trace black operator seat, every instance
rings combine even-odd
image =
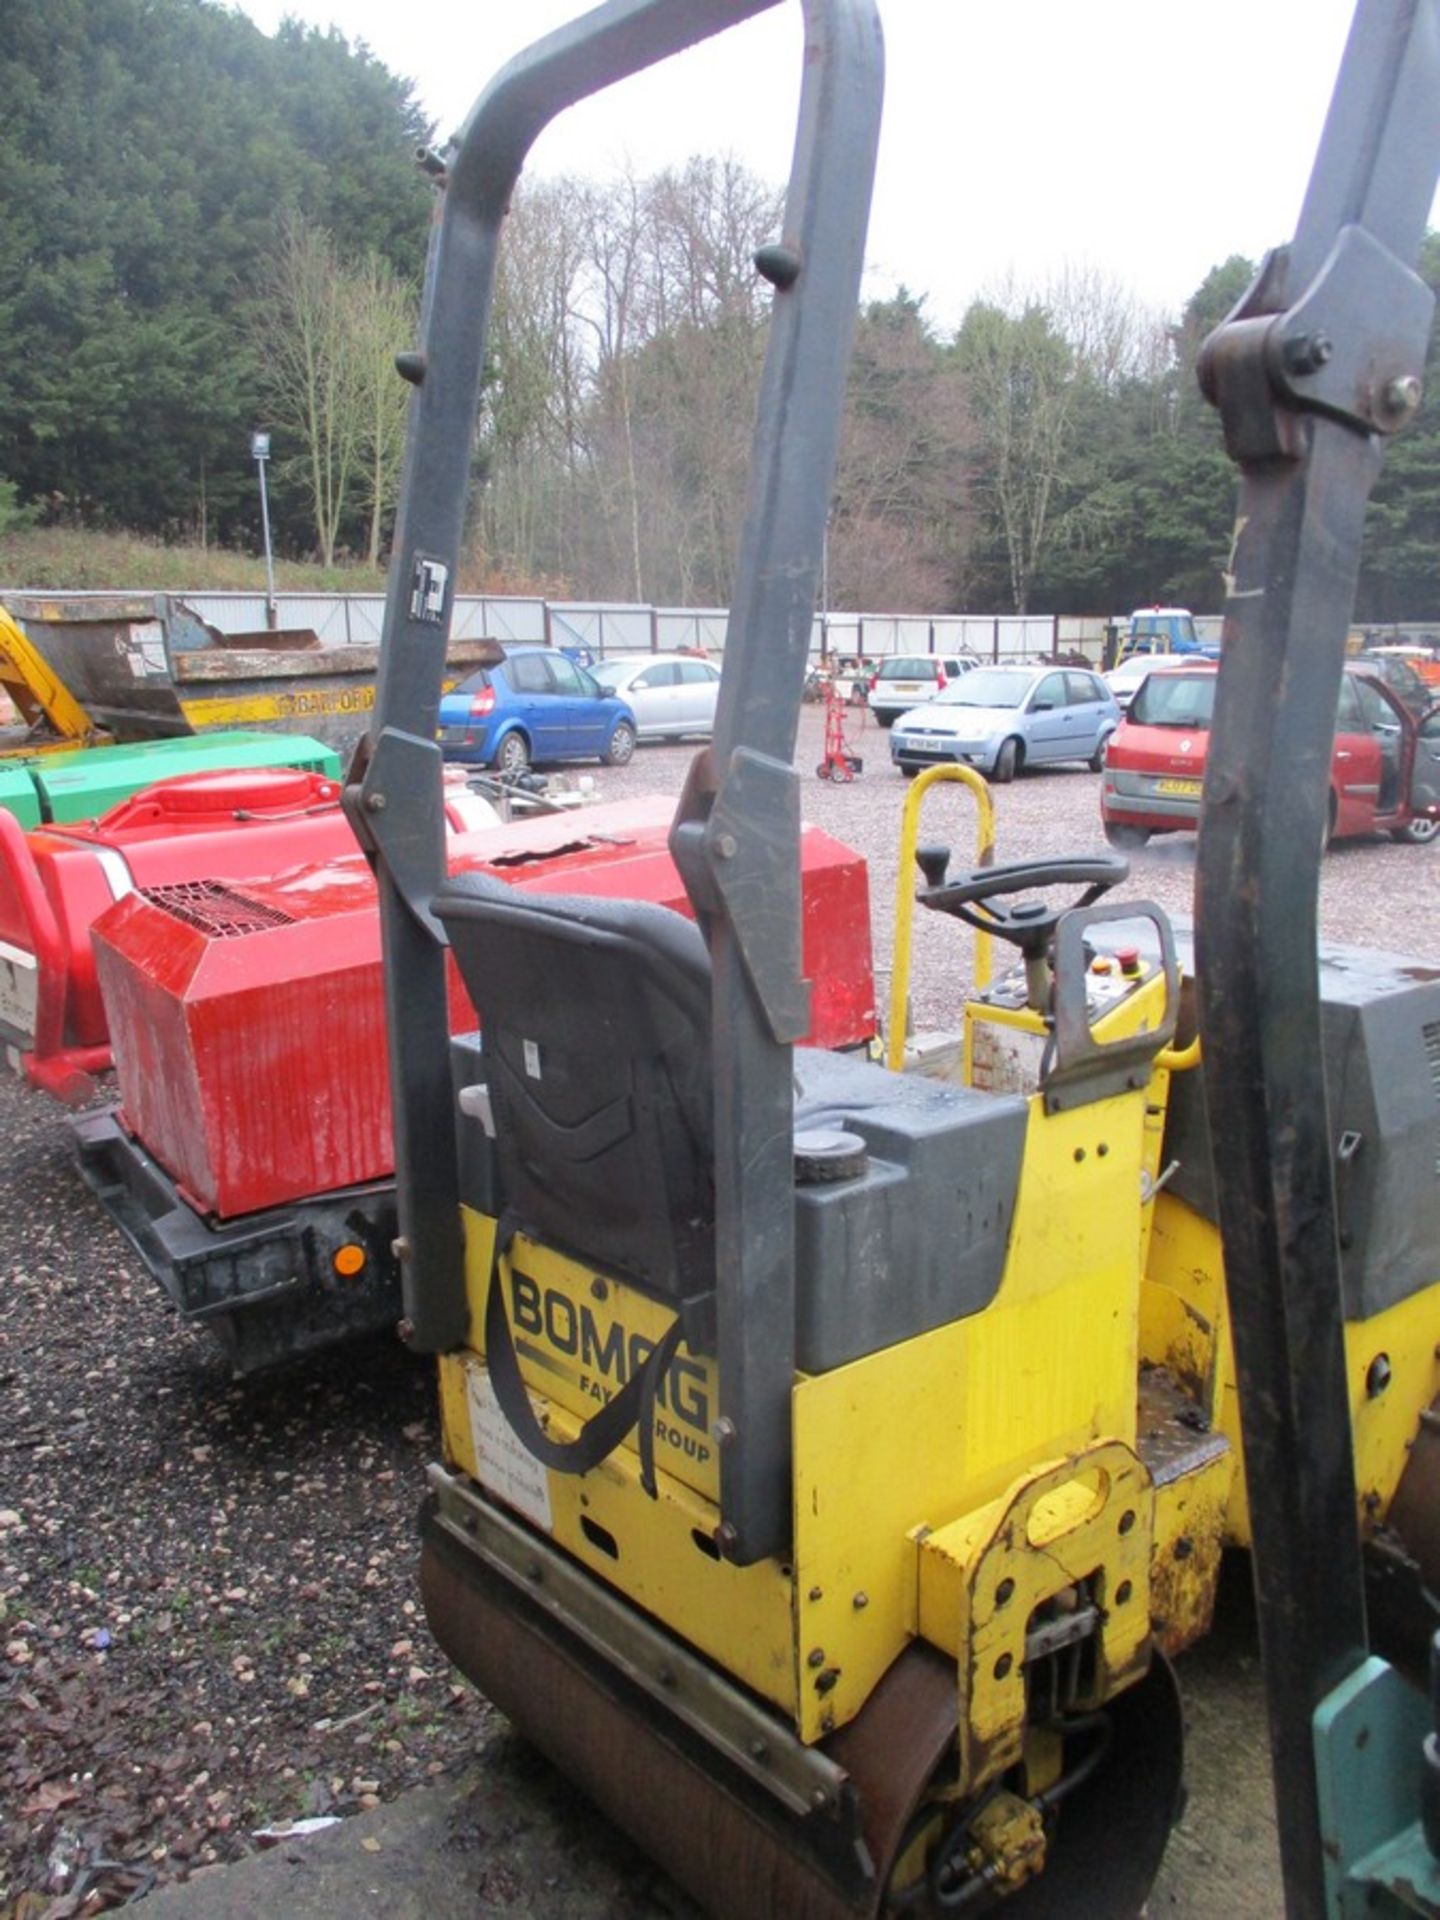
[[[488,1093],[499,1196],[510,1219],[537,1239],[666,1298],[702,1333],[716,1281],[710,958],[699,928],[672,910],[647,902],[519,891],[489,876],[469,873],[447,882],[434,902],[481,1023],[481,1070]],[[986,1307],[1000,1286],[1014,1213],[1027,1121],[1027,1101],[888,1072],[860,1056],[799,1047],[795,1054],[797,1136],[819,1127],[852,1133],[860,1153],[844,1179],[796,1185],[796,1361],[803,1372],[821,1372]]]
[[[710,959],[699,928],[666,907],[622,899],[522,892],[485,874],[452,878],[434,900],[480,1022],[483,1063],[495,1125],[499,1177],[509,1211],[531,1235],[679,1301],[713,1294],[715,1279]]]

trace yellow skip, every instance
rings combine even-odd
[[[375,697],[373,681],[357,686],[306,689],[298,692],[221,695],[182,701],[180,709],[195,731],[289,721],[304,721],[328,715],[367,714],[373,709]]]
[[[375,705],[375,688],[373,680],[352,685],[320,686],[292,691],[221,694],[181,701],[182,714],[195,730],[306,721],[333,715],[367,715]],[[455,684],[455,675],[443,682],[443,691],[449,692]]]

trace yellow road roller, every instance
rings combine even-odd
[[[415,389],[373,724],[351,771],[346,805],[377,870],[385,945],[406,1339],[439,1357],[444,1441],[423,1514],[422,1584],[430,1625],[455,1663],[712,1913],[748,1917],[985,1913],[1115,1920],[1140,1912],[1180,1799],[1182,1724],[1168,1657],[1207,1627],[1235,1472],[1234,1445],[1182,1369],[1141,1363],[1148,1213],[1158,1189],[1181,984],[1171,929],[1153,905],[1108,897],[1127,871],[1111,854],[953,869],[938,852],[924,875],[924,905],[980,926],[1012,951],[970,1009],[1007,1078],[954,1086],[803,1048],[809,998],[800,967],[799,784],[793,764],[881,109],[881,37],[873,0],[804,0],[801,105],[783,231],[755,260],[775,295],[714,739],[693,763],[670,838],[696,921],[642,904],[529,894],[445,875],[435,727],[501,224],[529,145],[558,111],[765,8],[769,0],[611,0],[502,69],[448,150],[423,156],[440,192],[419,347],[400,361]],[[453,955],[480,1016],[481,1034],[450,1043],[445,973]]]

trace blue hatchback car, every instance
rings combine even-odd
[[[1109,688],[1094,672],[1068,667],[981,667],[948,684],[931,702],[900,715],[891,732],[891,758],[908,777],[937,762],[954,761],[975,766],[995,783],[1009,783],[1021,768],[1052,762],[1083,761],[1096,773],[1103,769],[1106,744],[1122,718]]]
[[[508,774],[520,773],[532,764],[597,757],[603,764],[624,765],[633,757],[637,732],[634,714],[626,702],[604,692],[593,676],[558,649],[532,647],[512,649],[497,663],[472,672],[440,700],[438,736],[444,759],[491,767]]]

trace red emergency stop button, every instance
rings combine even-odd
[[[1130,976],[1137,975],[1141,970],[1140,953],[1137,946],[1127,946],[1116,949],[1115,958],[1123,975]]]

